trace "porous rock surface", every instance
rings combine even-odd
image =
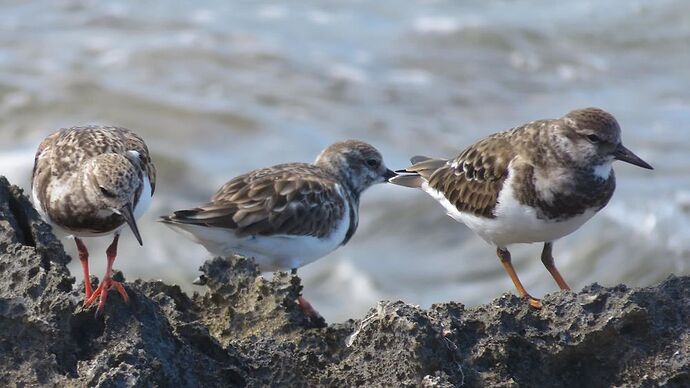
[[[93,309],[82,309],[83,289],[65,268],[70,258],[20,190],[0,176],[0,386],[207,387],[224,386],[575,386],[690,386],[690,277],[671,277],[655,287],[631,289],[621,285],[610,289],[593,284],[576,294],[562,292],[546,296],[541,312],[530,308],[518,298],[507,294],[486,305],[470,308],[454,302],[436,304],[427,310],[401,302],[379,302],[364,318],[328,325],[305,317],[295,303],[301,289],[299,278],[280,272],[265,280],[251,260],[240,258],[216,258],[205,263],[199,280],[208,291],[189,297],[177,286],[155,281],[126,282],[131,301],[126,305],[113,290],[103,318],[95,318]]]

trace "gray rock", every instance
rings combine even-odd
[[[103,318],[96,319],[93,309],[82,310],[83,290],[65,268],[70,258],[20,190],[0,176],[0,386],[38,385],[123,387],[128,386],[212,387],[217,386],[413,386],[436,387],[473,386],[690,386],[690,277],[671,277],[657,286],[638,289],[592,285],[577,294],[561,292],[546,296],[542,311],[535,311],[515,296],[507,294],[486,305],[470,308],[454,302],[437,304],[426,310],[401,302],[380,302],[362,319],[327,325],[306,319],[295,303],[302,286],[298,277],[278,272],[271,280],[264,279],[252,261],[244,258],[216,258],[204,263],[199,281],[209,291],[189,297],[177,286],[137,280],[125,284],[132,301],[126,305],[113,290]]]

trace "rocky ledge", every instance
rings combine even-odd
[[[577,293],[557,293],[545,297],[543,311],[534,311],[514,295],[505,295],[486,305],[468,308],[457,302],[440,303],[426,309],[400,302],[379,302],[364,318],[327,325],[305,319],[295,302],[301,288],[299,278],[279,272],[270,281],[263,278],[252,261],[243,258],[213,259],[204,264],[200,278],[209,291],[189,298],[178,286],[139,280],[125,284],[132,301],[127,305],[115,294],[109,300],[104,317],[97,319],[93,310],[82,310],[83,289],[65,268],[70,258],[20,190],[0,176],[0,386],[174,386],[178,387],[251,386],[616,386],[690,386],[690,277],[671,277],[657,286],[638,289],[592,285]]]

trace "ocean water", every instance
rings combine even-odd
[[[652,172],[618,162],[615,167],[619,185],[610,205],[577,232],[555,243],[556,264],[575,290],[592,282],[646,286],[673,274],[690,274],[690,22],[690,3],[679,0],[557,2],[533,0],[467,2],[447,1],[195,1],[155,2],[95,1],[3,1],[0,21],[0,173],[28,190],[35,149],[43,137],[60,127],[87,124],[114,124],[134,129],[147,140],[159,172],[157,192],[150,210],[139,222],[145,245],[141,249],[129,232],[124,233],[116,266],[129,278],[152,278],[180,284],[187,292],[202,291],[191,284],[208,253],[154,221],[160,215],[206,201],[223,182],[250,169],[290,161],[311,161],[328,143],[355,137],[372,143],[382,151],[390,168],[404,168],[410,155],[452,157],[480,137],[535,119],[558,117],[576,107],[597,106],[612,112],[622,125],[624,143],[656,168]],[[330,322],[360,316],[379,299],[400,299],[423,306],[452,299],[473,306],[514,290],[491,246],[448,217],[437,203],[420,191],[380,184],[363,194],[359,231],[348,245],[299,271],[305,282],[305,295]],[[558,289],[539,260],[541,245],[513,246],[514,263],[527,289],[537,297]],[[90,239],[92,271],[100,276],[105,268],[106,239]],[[64,245],[74,254],[74,243],[64,237]],[[73,273],[81,280],[77,262],[72,263]]]

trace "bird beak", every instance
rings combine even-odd
[[[653,170],[653,167],[632,152],[621,144],[619,144],[613,154],[615,159],[623,161],[643,168]]]
[[[119,210],[120,215],[123,217],[135,236],[140,245],[143,246],[143,242],[136,223],[135,218],[133,214],[133,207],[131,203],[129,203]]]
[[[392,178],[398,175],[397,174],[397,173],[389,169],[388,168],[386,172],[383,176],[386,182],[387,182]]]

